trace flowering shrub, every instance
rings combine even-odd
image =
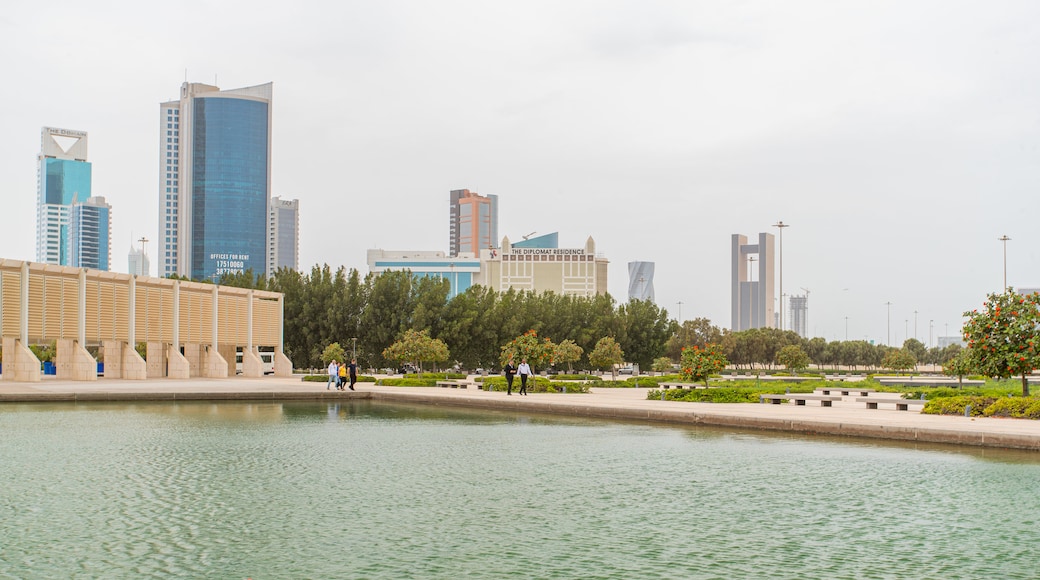
[[[708,378],[713,374],[717,373],[726,367],[728,362],[720,346],[716,344],[708,344],[703,347],[695,346],[683,348],[680,360],[680,373],[684,380],[702,381],[707,385]]]

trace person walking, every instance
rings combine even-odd
[[[531,373],[531,370],[525,358],[521,362],[517,370],[520,376],[521,386],[518,394],[526,396],[527,394],[527,381],[528,377]]]
[[[339,366],[338,373],[338,389],[342,391],[346,382],[347,376],[347,365],[344,363]]]
[[[352,359],[350,364],[348,365],[349,373],[349,389],[353,391],[354,390],[354,386],[357,381],[357,364],[356,359]]]
[[[328,370],[328,374],[329,378],[327,384],[326,390],[329,390],[332,385],[336,385],[338,389],[338,366],[337,361],[333,360],[329,363]]]
[[[517,367],[513,363],[513,358],[510,358],[506,364],[503,369],[505,376],[507,384],[507,395],[511,395],[511,391],[513,383],[514,377],[517,372]]]

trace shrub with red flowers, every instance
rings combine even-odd
[[[525,358],[532,369],[543,369],[553,363],[553,355],[555,351],[555,346],[549,338],[538,338],[537,332],[532,329],[517,337],[505,345],[501,347],[500,361],[503,365],[511,359],[514,365],[518,365]]]
[[[714,344],[708,344],[703,347],[694,346],[682,348],[680,362],[680,373],[684,380],[702,381],[707,385],[708,377],[721,371],[729,364],[720,345]]]
[[[990,294],[981,311],[975,310],[963,313],[968,319],[963,328],[964,339],[967,343],[973,367],[985,376],[1005,379],[1020,375],[1022,379],[1023,396],[1029,396],[1028,374],[1040,366],[1040,304],[1040,294],[1020,295],[1009,288],[1004,294]]]

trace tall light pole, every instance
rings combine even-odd
[[[847,315],[844,317],[845,321],[845,340],[847,343],[848,339],[848,322],[849,318]]]
[[[930,320],[929,323],[929,348],[933,347],[932,346],[933,326],[934,320]]]
[[[918,311],[916,310],[914,311],[915,319],[915,332],[914,337],[916,341],[918,334]]]
[[[357,338],[353,336],[352,341],[352,360],[356,360],[356,342]]]
[[[681,326],[682,322],[682,309],[683,301],[679,300],[677,303],[678,307],[678,320]]]
[[[1005,234],[1000,238],[998,238],[998,241],[1002,241],[1003,245],[1003,280],[1002,293],[1007,292],[1007,279],[1006,272],[1007,274],[1006,259],[1006,242],[1012,239]]]
[[[892,304],[890,301],[885,303],[887,307],[887,330],[886,345],[891,347],[890,332],[890,308]]]
[[[772,226],[779,228],[779,289],[781,298],[780,301],[780,331],[784,330],[784,311],[782,270],[783,265],[782,233],[784,228],[789,227],[789,224],[784,224],[781,220]]]

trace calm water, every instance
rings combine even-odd
[[[831,439],[380,405],[362,404],[188,404],[0,406],[0,578],[191,577],[238,578],[1037,578],[1035,551],[1040,542],[1040,455],[943,447],[920,447]]]

